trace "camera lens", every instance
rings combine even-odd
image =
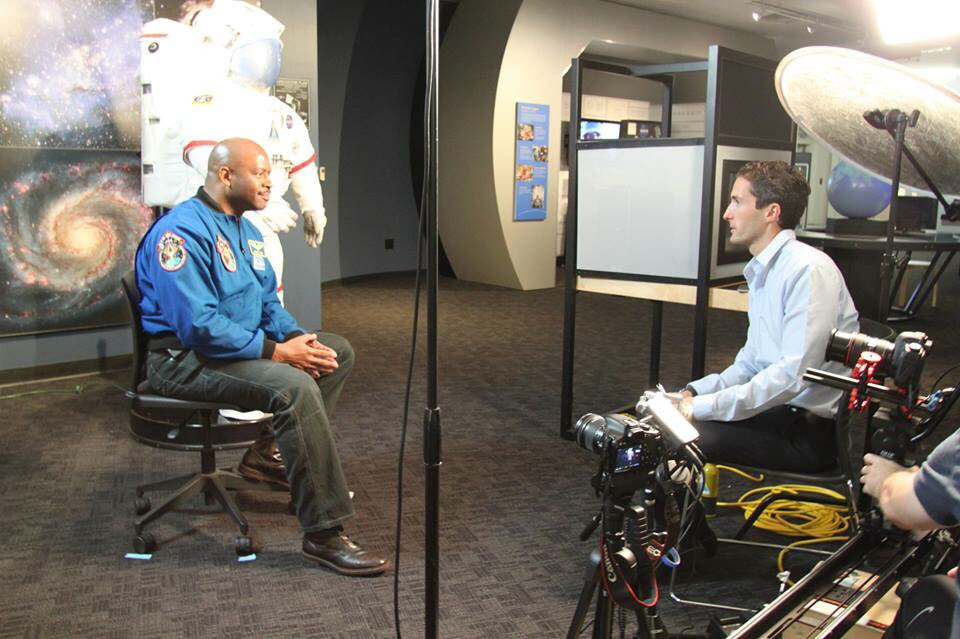
[[[617,441],[623,436],[625,429],[623,424],[616,420],[597,414],[589,413],[582,416],[577,422],[574,429],[577,443],[583,448],[597,454],[601,452],[608,441]]]
[[[881,358],[883,368],[885,369],[891,360],[894,350],[894,344],[885,340],[861,333],[847,333],[834,330],[831,335],[825,356],[827,361],[833,361],[842,363],[846,366],[853,367],[863,351],[870,351],[877,353]]]

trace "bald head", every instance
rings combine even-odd
[[[241,138],[230,138],[220,142],[213,147],[208,162],[208,169],[204,190],[228,213],[239,215],[248,210],[260,210],[266,206],[270,195],[270,164],[266,153],[262,147],[252,140]]]

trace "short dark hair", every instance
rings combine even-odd
[[[810,192],[810,188],[805,178],[798,169],[783,161],[759,161],[748,163],[739,170],[736,177],[744,179],[750,183],[751,192],[755,197],[758,210],[777,202],[780,206],[779,225],[781,229],[795,229],[806,207]]]

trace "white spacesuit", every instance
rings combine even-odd
[[[212,6],[196,13],[190,26],[160,18],[143,25],[141,77],[144,88],[142,115],[145,202],[152,205],[172,206],[194,195],[205,179],[210,151],[217,141],[233,137],[251,138],[267,150],[271,163],[272,190],[269,205],[261,211],[249,211],[244,214],[263,234],[266,254],[276,272],[282,301],[283,250],[277,234],[296,226],[297,214],[282,197],[291,185],[304,219],[303,226],[306,243],[314,248],[321,242],[326,221],[314,149],[302,119],[288,105],[267,93],[279,76],[282,25],[263,10],[240,0],[216,0]]]

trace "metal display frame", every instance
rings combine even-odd
[[[711,296],[711,287],[742,279],[738,277],[711,278],[714,236],[715,184],[718,146],[726,146],[791,152],[791,159],[796,147],[796,127],[785,113],[789,128],[789,137],[782,141],[720,132],[725,115],[718,112],[727,77],[725,63],[729,62],[769,72],[771,83],[777,65],[775,61],[714,45],[709,48],[707,60],[681,63],[650,65],[617,65],[581,58],[573,58],[570,72],[573,88],[571,93],[570,126],[571,135],[579,131],[582,109],[583,75],[585,70],[600,71],[660,82],[664,85],[661,132],[664,137],[670,136],[674,78],[677,74],[707,71],[707,81],[702,190],[697,278],[682,282],[696,287],[691,379],[702,377],[704,373],[706,350],[707,319]],[[575,351],[576,305],[579,277],[584,276],[644,282],[665,281],[661,278],[640,275],[606,274],[579,270],[577,262],[578,202],[578,153],[581,149],[640,146],[635,140],[584,142],[578,140],[568,146],[568,207],[565,223],[564,313],[560,436],[572,440],[572,409]],[[650,299],[652,314],[650,345],[649,380],[651,386],[658,382],[663,318],[663,299]],[[692,143],[688,138],[675,143]]]

